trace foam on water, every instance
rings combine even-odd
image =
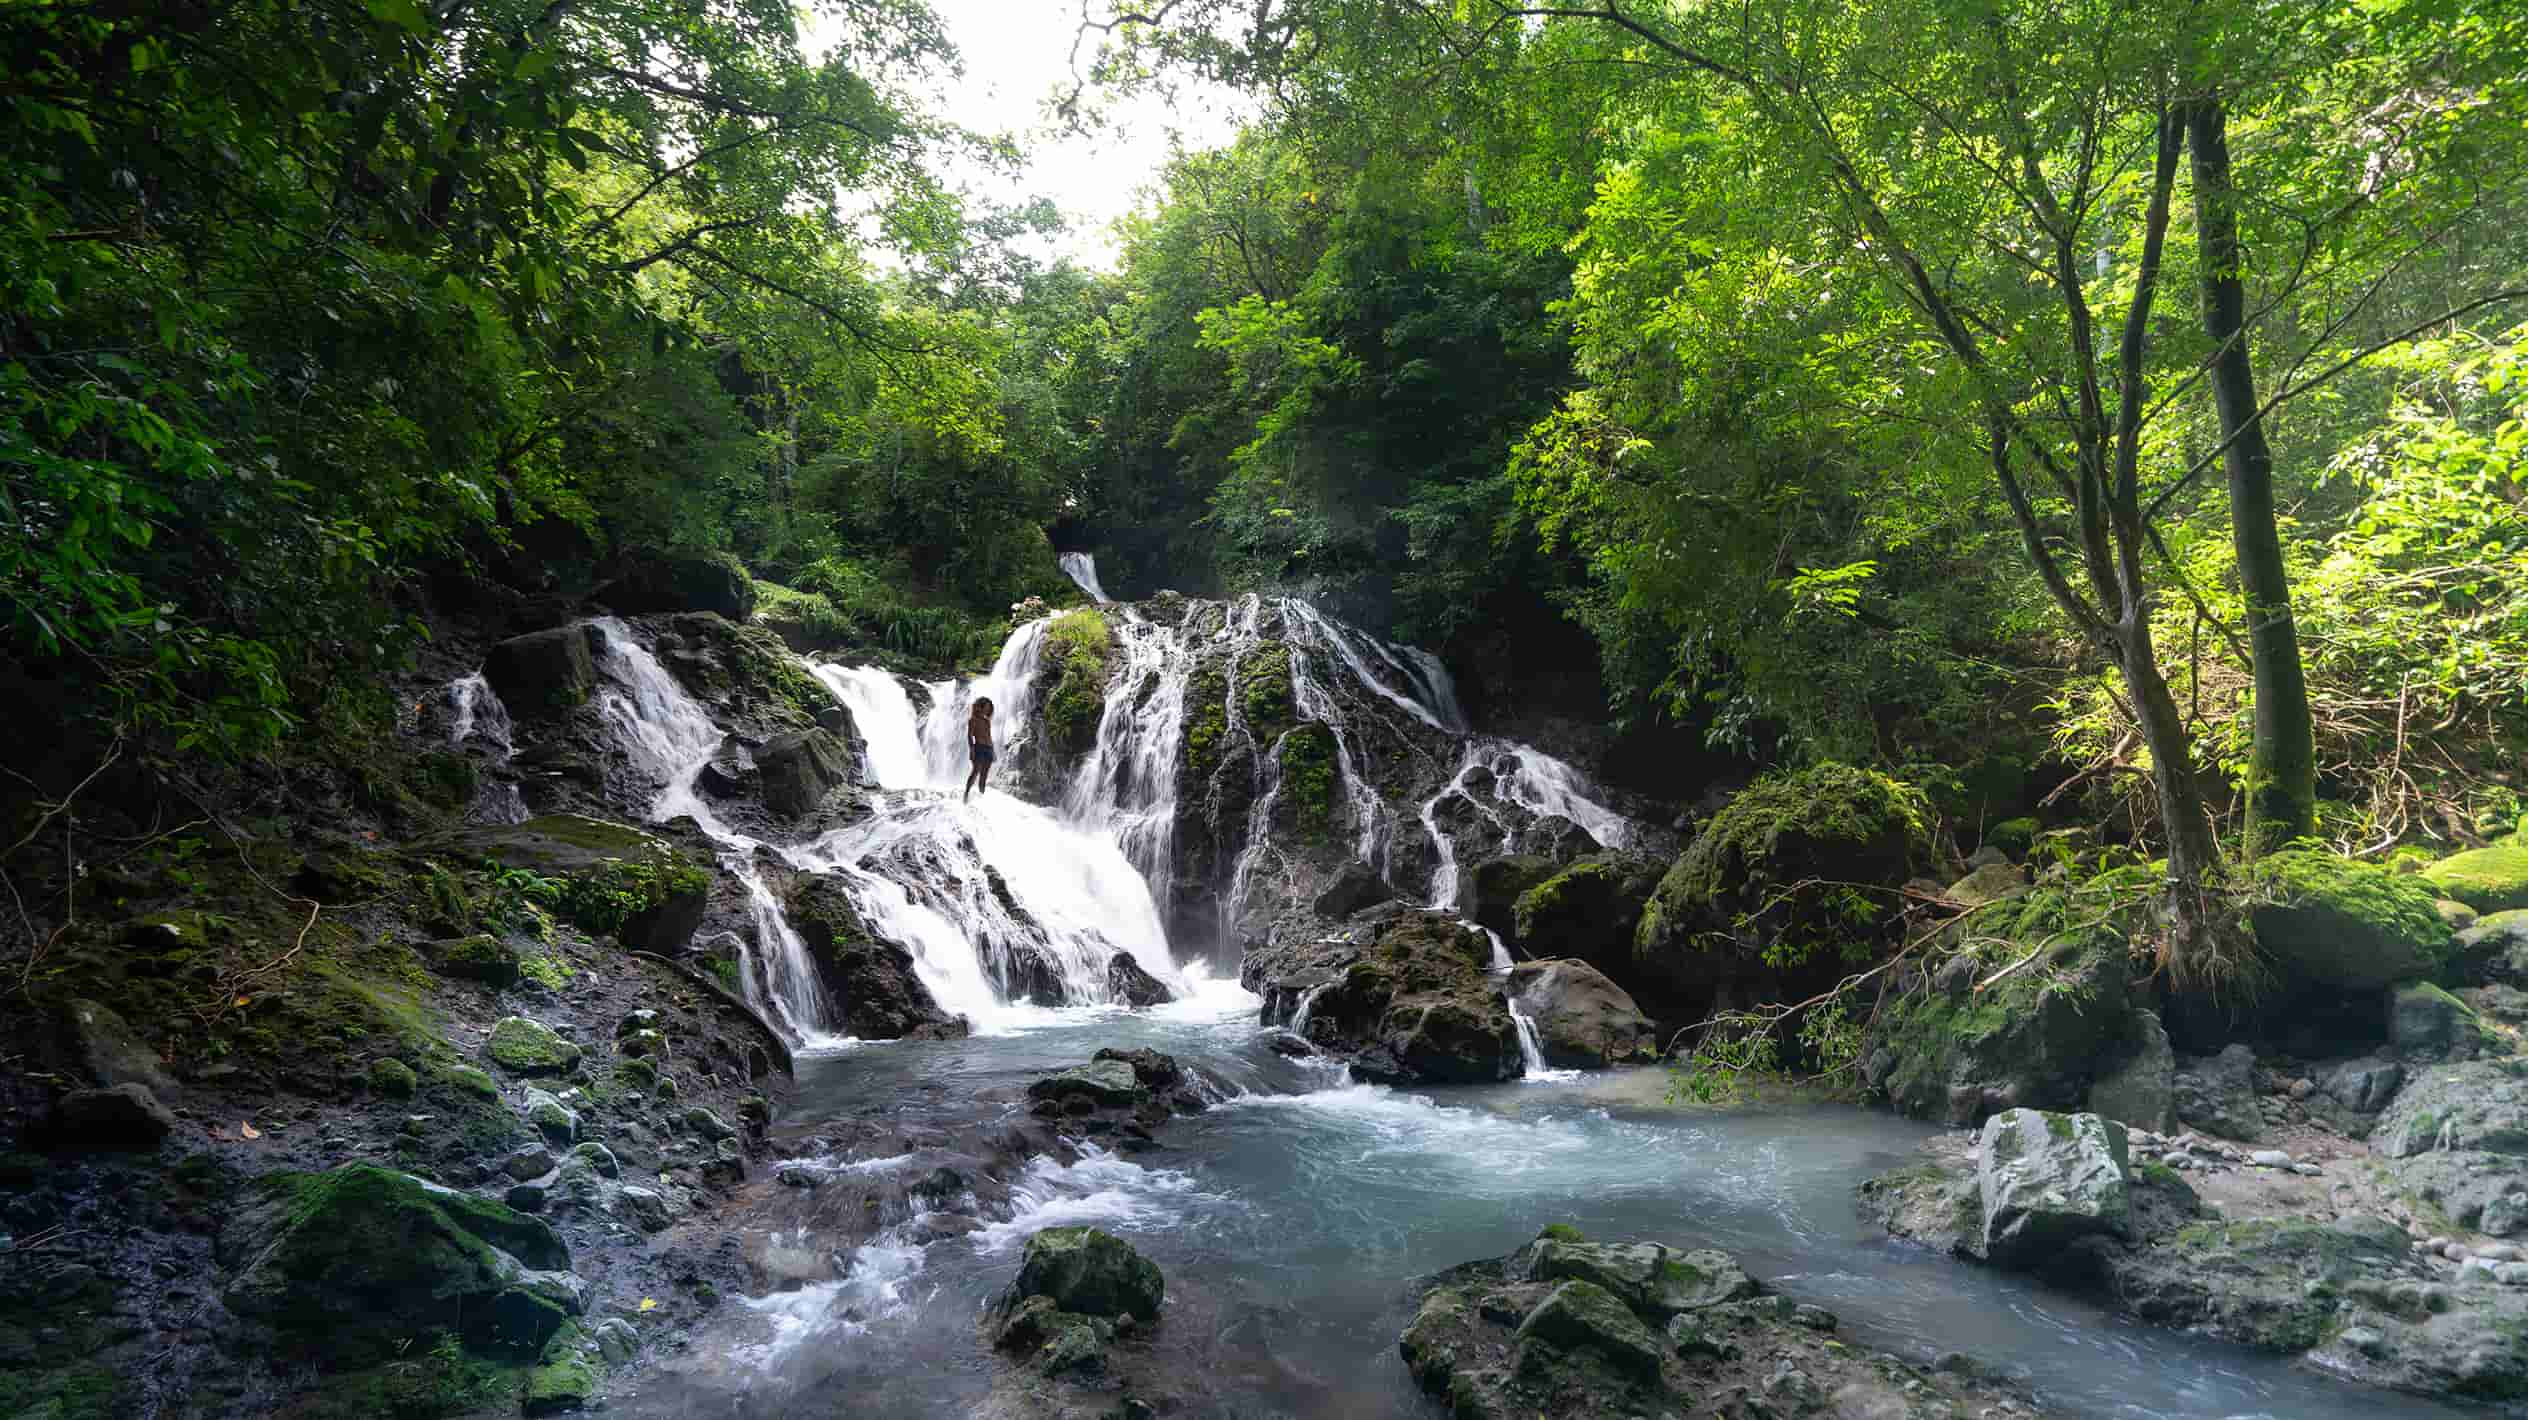
[[[1226,1202],[1221,1196],[1202,1192],[1190,1176],[1171,1170],[1147,1168],[1088,1145],[1074,1163],[1061,1164],[1046,1156],[1032,1160],[1012,1186],[1013,1216],[970,1234],[974,1249],[985,1255],[1005,1253],[1042,1228],[1087,1224],[1126,1229],[1158,1229],[1182,1219],[1193,1207]]]

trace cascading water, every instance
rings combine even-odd
[[[450,683],[445,692],[448,717],[448,744],[459,748],[476,740],[490,747],[496,763],[505,768],[514,758],[513,724],[505,705],[479,670]],[[497,823],[522,823],[529,815],[517,784],[504,777],[486,777],[480,782],[472,812],[474,818]]]
[[[1059,567],[1070,580],[1094,601],[1102,604],[1111,600],[1100,585],[1093,555],[1086,553],[1075,552],[1061,554],[1057,559]]]

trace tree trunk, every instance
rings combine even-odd
[[[2119,670],[2128,690],[2139,729],[2152,762],[2152,775],[2167,837],[2169,883],[2182,892],[2205,882],[2218,860],[2217,840],[2191,759],[2191,742],[2175,699],[2158,666],[2147,621],[2136,617],[2116,630],[2121,646]]]
[[[2238,573],[2247,613],[2255,695],[2253,737],[2247,789],[2244,853],[2249,857],[2314,832],[2316,792],[2313,727],[2274,505],[2271,450],[2260,421],[2244,320],[2243,263],[2223,106],[2209,97],[2190,104],[2189,117],[2204,329],[2215,347],[2209,377],[2226,446],[2224,456]]]

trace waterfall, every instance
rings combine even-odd
[[[1627,818],[1590,797],[1588,784],[1576,768],[1531,746],[1508,742],[1496,742],[1499,752],[1507,756],[1511,765],[1498,773],[1501,794],[1541,817],[1558,815],[1577,823],[1607,848],[1621,848],[1632,842],[1633,827]]]
[[[1177,630],[1130,617],[1111,625],[1122,663],[1110,681],[1094,748],[1074,774],[1063,796],[1064,811],[1073,820],[1100,828],[1111,837],[1147,883],[1162,919],[1171,905],[1178,768],[1186,687],[1193,664]]]
[[[1522,1079],[1532,1082],[1566,1080],[1578,1077],[1579,1071],[1549,1069],[1543,1055],[1535,1022],[1511,987],[1514,962],[1498,932],[1477,926],[1491,946],[1490,972],[1501,990],[1505,1008],[1512,1019],[1522,1061]]]
[[[448,704],[448,745],[457,748],[476,738],[492,747],[496,764],[505,768],[514,760],[513,723],[503,703],[480,670],[451,682],[444,693]],[[487,777],[480,780],[471,814],[484,821],[515,824],[530,817],[517,784],[505,778]]]
[[[1100,585],[1093,555],[1086,553],[1075,552],[1062,554],[1057,558],[1060,568],[1068,578],[1096,603],[1104,604],[1111,600]]]

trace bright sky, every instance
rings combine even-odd
[[[1055,200],[1072,229],[1047,255],[1067,255],[1082,264],[1111,269],[1116,256],[1108,225],[1136,205],[1138,189],[1152,180],[1170,153],[1172,137],[1192,148],[1216,146],[1233,136],[1241,100],[1223,90],[1168,103],[1145,97],[1114,107],[1115,126],[1085,138],[1061,133],[1045,114],[1048,96],[1071,83],[1070,55],[1079,16],[1079,0],[931,0],[964,60],[965,76],[947,93],[942,108],[949,117],[976,131],[1014,133],[1030,160],[1029,170],[1014,184],[971,173],[966,184],[975,195],[1010,203],[1042,196]],[[1084,66],[1095,36],[1081,50]]]

